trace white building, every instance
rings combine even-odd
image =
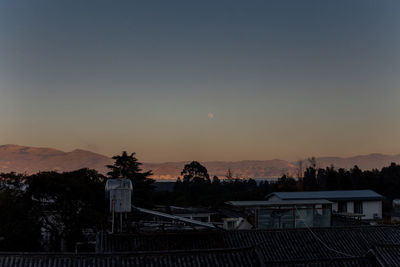
[[[274,192],[266,196],[267,201],[296,200],[328,200],[332,202],[332,210],[334,213],[351,215],[360,215],[361,219],[367,220],[376,219],[382,219],[382,202],[385,198],[383,196],[371,190],[341,190],[339,191],[318,191],[296,192]]]
[[[252,215],[255,229],[272,229],[295,228],[320,227],[331,227],[332,202],[324,199],[322,200],[287,200],[255,201],[230,201],[225,203],[242,209],[247,213]]]
[[[211,216],[215,214],[215,213],[208,209],[204,208],[186,207],[185,209],[184,207],[170,206],[170,213],[173,215],[189,219],[210,223],[211,221]]]

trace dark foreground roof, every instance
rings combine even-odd
[[[261,266],[254,249],[224,249],[222,250],[183,251],[132,253],[79,254],[69,253],[60,254],[48,253],[0,253],[0,267],[18,267],[22,266],[39,267],[73,267],[77,266],[82,267],[123,267],[146,266],[240,266]]]
[[[325,199],[333,201],[334,200],[383,200],[384,198],[383,196],[371,190],[337,190],[335,191],[314,191],[292,192],[274,192],[266,196],[267,199],[272,196],[276,196],[283,200],[304,200],[309,199],[307,200]]]
[[[400,228],[396,226],[356,226],[358,227],[322,228],[306,229],[257,230],[250,230],[219,232],[162,233],[143,235],[109,235],[105,244],[104,251],[154,251],[167,250],[229,248],[254,248],[262,263],[279,262],[320,261],[347,259],[355,259],[359,260],[367,254],[370,249],[380,245],[400,245]]]
[[[360,226],[343,228],[316,228],[311,230],[307,229],[255,230],[217,232],[213,231],[199,232],[199,231],[168,233],[154,233],[134,235],[104,235],[102,241],[104,253],[96,254],[26,254],[16,253],[12,254],[0,253],[0,267],[11,266],[53,267],[58,266],[106,267],[135,266],[397,266],[400,261],[400,228],[395,226]]]
[[[369,254],[372,255],[381,266],[399,266],[400,264],[400,245],[378,245],[369,251]]]
[[[363,257],[339,259],[325,259],[310,261],[286,262],[275,262],[263,263],[255,252],[251,250],[246,249],[239,251],[226,250],[224,251],[212,251],[192,252],[178,253],[172,252],[152,254],[150,253],[144,254],[136,253],[128,254],[124,253],[114,254],[80,254],[66,253],[62,254],[46,253],[48,254],[20,253],[0,253],[0,267],[18,267],[22,266],[37,267],[73,267],[77,266],[82,267],[120,267],[151,266],[157,267],[166,266],[175,266],[179,267],[188,266],[241,266],[245,267],[260,266],[276,266],[283,267],[294,266],[301,267],[310,266],[314,267],[331,266],[360,266],[367,267],[378,266],[373,258]]]
[[[268,262],[265,266],[284,267],[328,267],[326,266],[333,267],[352,267],[356,266],[369,267],[373,267],[380,266],[373,257],[358,257],[354,258],[332,259],[324,259],[308,261],[297,261],[275,262]]]
[[[370,249],[377,245],[400,245],[400,228],[396,226],[355,226],[357,227],[317,228],[312,229],[312,233],[309,229],[252,230],[244,230],[219,232],[215,231],[197,232],[158,233],[134,235],[109,235],[105,237],[103,251],[109,252],[140,251],[190,250],[225,248],[238,248],[257,247],[261,252],[266,261],[304,260],[338,258],[348,257],[349,254],[356,257],[365,255]]]

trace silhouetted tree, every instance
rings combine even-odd
[[[277,185],[278,191],[297,191],[297,187],[296,180],[291,177],[287,177],[287,175],[284,175],[278,180]]]
[[[41,226],[38,213],[32,208],[34,202],[28,197],[26,197],[23,191],[19,190],[23,185],[20,179],[24,175],[16,175],[14,172],[9,174],[1,174],[2,178],[7,177],[7,183],[4,179],[0,185],[0,237],[4,240],[0,240],[0,251],[39,251],[41,248]]]
[[[228,181],[232,181],[234,179],[233,176],[233,175],[230,168],[229,167],[225,176]]]
[[[303,179],[304,171],[304,164],[303,160],[298,160],[297,163],[297,191],[303,191],[304,189]]]
[[[210,182],[210,180],[208,172],[206,168],[198,162],[197,161],[193,161],[190,163],[185,165],[181,173],[183,177],[183,182]]]
[[[214,184],[218,184],[219,185],[220,184],[220,180],[217,176],[213,176],[212,183]]]
[[[106,224],[107,220],[106,204],[104,190],[104,176],[100,175],[94,170],[82,169],[77,171],[60,173],[54,172],[42,172],[31,176],[28,180],[28,188],[26,193],[27,197],[35,201],[35,209],[40,216],[40,220],[42,227],[50,233],[49,249],[55,251],[60,251],[65,243],[67,251],[73,251],[76,241],[84,241],[83,229],[90,229],[94,231],[98,231]]]
[[[318,189],[317,176],[317,172],[315,168],[310,166],[310,167],[307,168],[304,174],[303,182],[305,191],[311,191],[316,190]]]
[[[115,161],[113,165],[106,165],[111,170],[107,173],[110,178],[126,178],[131,180],[133,185],[132,200],[133,203],[139,205],[148,205],[151,197],[154,190],[154,179],[147,178],[153,174],[151,170],[150,171],[142,172],[141,166],[143,164],[139,162],[135,156],[135,152],[128,155],[126,151],[123,151],[121,155],[119,155],[112,157]]]

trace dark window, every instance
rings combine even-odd
[[[346,213],[347,211],[347,202],[345,201],[339,201],[338,204],[338,212]]]
[[[363,202],[361,201],[355,201],[354,204],[354,213],[364,214],[363,213]]]

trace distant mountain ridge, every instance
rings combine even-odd
[[[66,171],[70,171],[86,167],[95,169],[102,173],[106,173],[106,169],[105,165],[113,163],[112,159],[106,156],[88,151],[77,149],[70,152],[65,152],[51,148],[43,148],[13,145],[2,145],[0,148],[0,172],[9,172],[13,171],[19,173],[26,173],[30,174],[39,172],[40,171],[57,171],[61,172]]]
[[[13,172],[30,174],[42,171],[70,171],[82,168],[88,168],[95,169],[104,174],[107,172],[106,165],[114,163],[111,158],[103,155],[84,150],[78,149],[68,152],[63,151],[51,148],[43,148],[13,145],[0,145],[0,172]],[[297,171],[296,163],[278,159],[272,160],[247,160],[230,162],[228,161],[217,161],[201,162],[208,170],[211,177],[215,175],[223,178],[229,168],[232,172],[234,177],[247,178],[274,178],[282,176],[284,174],[295,175]],[[318,167],[324,167],[333,165],[337,168],[344,168],[349,169],[356,165],[365,170],[388,166],[391,162],[400,163],[400,155],[370,154],[344,158],[338,157],[323,157],[317,158],[317,163]],[[187,161],[179,162],[151,163],[143,163],[143,170],[152,170],[154,174],[152,177],[158,180],[176,180]]]

